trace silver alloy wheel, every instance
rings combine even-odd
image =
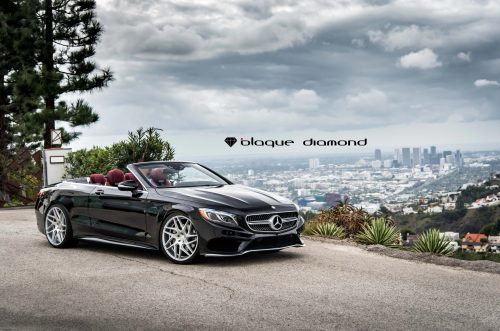
[[[180,262],[185,261],[193,257],[197,250],[198,242],[198,234],[191,221],[188,217],[177,215],[167,220],[162,233],[162,244],[164,249],[168,256],[175,260]]]
[[[66,221],[66,217],[62,209],[58,207],[53,207],[49,209],[49,210],[46,216],[45,225],[45,230],[47,238],[50,243],[55,246],[59,246],[64,240],[66,236],[67,225]]]

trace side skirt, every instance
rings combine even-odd
[[[156,248],[148,245],[143,245],[135,243],[131,243],[115,240],[106,239],[95,237],[87,236],[83,236],[81,237],[77,237],[78,240],[82,240],[86,241],[102,243],[116,245],[128,247],[140,248],[144,249],[153,250],[157,250]]]

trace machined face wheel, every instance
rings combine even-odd
[[[162,246],[167,255],[173,260],[179,262],[183,262],[192,258],[197,254],[198,242],[198,234],[192,222],[188,217],[180,215],[175,215],[167,220],[163,227],[162,234]]]
[[[45,230],[48,241],[54,246],[60,246],[66,238],[67,228],[67,222],[65,214],[61,208],[55,206],[51,207],[47,213],[45,220]]]

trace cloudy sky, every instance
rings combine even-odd
[[[98,48],[98,64],[112,67],[117,79],[106,89],[86,97],[102,118],[98,123],[83,130],[83,136],[71,146],[77,148],[108,144],[124,137],[127,131],[150,126],[162,128],[164,136],[172,142],[181,158],[199,155],[226,155],[258,151],[236,147],[230,149],[223,141],[226,136],[284,139],[368,139],[367,149],[437,145],[442,148],[483,149],[500,149],[500,1],[448,1],[444,0],[394,1],[375,0],[357,1],[244,0],[234,1],[99,0],[97,14],[106,31]],[[298,146],[285,150],[290,153],[312,151]],[[321,148],[320,152],[345,152],[349,149]]]

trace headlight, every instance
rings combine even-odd
[[[236,220],[236,216],[232,214],[224,212],[206,208],[200,208],[199,210],[200,214],[205,220],[216,223],[231,226],[238,226],[238,224]]]
[[[299,212],[300,208],[298,204],[294,203],[294,205],[296,209],[297,212]]]

